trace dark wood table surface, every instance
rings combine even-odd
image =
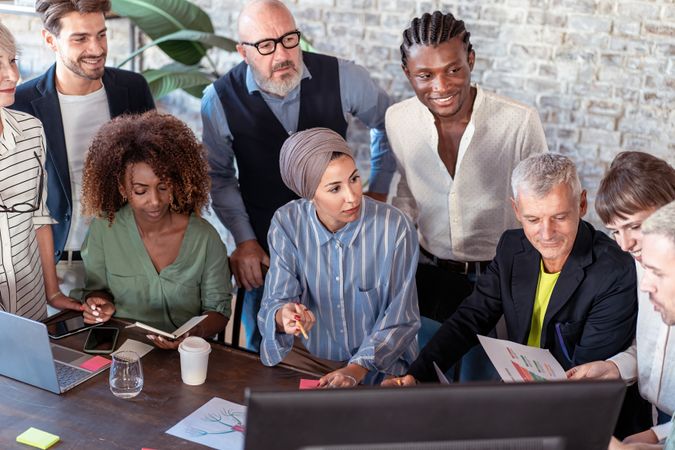
[[[179,352],[154,349],[141,359],[145,383],[142,391],[136,398],[126,400],[117,398],[108,389],[108,369],[60,396],[0,375],[0,449],[25,449],[32,448],[16,442],[16,437],[31,426],[57,435],[62,439],[52,449],[140,449],[144,447],[157,449],[190,448],[207,448],[198,444],[166,434],[167,430],[212,398],[217,397],[241,404],[245,404],[245,388],[264,389],[295,390],[304,374],[287,368],[279,367],[270,368],[262,365],[257,355],[213,343],[209,361],[207,381],[201,386],[189,386],[181,382]],[[142,331],[136,328],[124,329],[125,323],[117,322],[112,324],[120,328],[118,347],[129,337],[149,344]],[[81,350],[88,333],[84,332],[56,341],[62,345]]]

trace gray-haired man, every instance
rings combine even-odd
[[[505,318],[509,340],[548,349],[564,367],[611,356],[629,346],[634,335],[637,310],[635,268],[631,257],[620,250],[616,243],[581,219],[586,211],[586,193],[582,191],[574,164],[565,156],[554,154],[543,154],[530,157],[519,163],[512,175],[513,196],[512,206],[524,229],[509,230],[502,235],[494,258],[477,282],[475,290],[445,322],[410,368],[405,377],[386,382],[393,385],[435,380],[434,360],[444,372],[477,342],[476,335],[489,333],[503,313]]]

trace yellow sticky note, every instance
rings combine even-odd
[[[39,448],[45,450],[60,440],[59,436],[31,427],[16,438],[17,442]]]

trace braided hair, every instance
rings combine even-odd
[[[470,41],[470,34],[466,29],[463,21],[457,19],[450,13],[444,14],[437,10],[433,14],[425,13],[419,18],[415,18],[411,21],[411,25],[403,33],[403,42],[400,46],[402,65],[407,66],[408,49],[414,45],[436,46],[453,38],[458,36],[462,36],[462,40],[466,47],[469,55],[473,50]]]

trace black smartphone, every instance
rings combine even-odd
[[[101,325],[99,324],[86,324],[85,325],[82,314],[74,317],[57,321],[52,323],[47,324],[48,335],[53,339],[59,339],[82,331]]]
[[[114,351],[118,334],[118,329],[113,327],[97,327],[90,330],[83,350],[87,353],[98,354],[107,354]]]

